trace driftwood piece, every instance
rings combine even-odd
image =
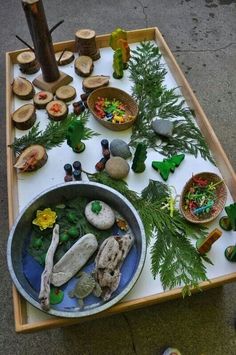
[[[72,62],[73,62],[73,61],[75,57],[74,58],[74,53],[70,51],[64,50],[65,51],[56,52],[55,55],[56,60],[58,65],[61,66],[66,65]]]
[[[60,121],[66,118],[68,113],[68,108],[66,104],[66,103],[61,100],[53,100],[47,104],[46,109],[47,112],[49,117],[50,118],[55,121]]]
[[[26,17],[31,36],[33,41],[35,53],[38,60],[40,64],[42,70],[42,74],[44,81],[48,82],[52,82],[57,80],[60,76],[54,52],[52,40],[50,32],[48,26],[45,14],[43,5],[42,0],[22,0],[22,5],[25,12]]]
[[[22,77],[18,77],[16,78],[15,78],[12,84],[12,90],[14,94],[18,97],[23,100],[27,100],[32,99],[35,93],[34,87],[30,81]]]
[[[76,89],[72,86],[68,85],[64,85],[57,89],[56,94],[57,99],[66,102],[73,100],[76,96]]]
[[[40,66],[35,56],[35,53],[31,51],[24,51],[18,55],[16,60],[22,73],[31,74],[38,72],[40,70]]]
[[[53,260],[55,252],[59,242],[59,226],[57,223],[54,227],[53,232],[51,243],[47,252],[45,260],[45,267],[43,272],[41,276],[41,285],[40,289],[39,298],[42,309],[47,310],[49,310],[50,306],[50,285],[53,266]]]
[[[98,47],[97,49],[96,40],[96,35],[95,31],[88,29],[80,29],[82,30],[78,30],[75,34],[75,45],[77,52],[78,50],[79,55],[83,55],[91,57],[94,61],[99,59],[100,57],[100,53]]]
[[[109,83],[110,76],[97,75],[95,76],[91,76],[83,80],[82,85],[83,90],[87,93],[89,93],[98,88],[107,86]]]
[[[32,145],[23,150],[23,151],[18,158],[16,164],[13,166],[18,169],[19,169],[20,172],[29,172],[34,171],[44,166],[47,161],[48,157],[46,151],[46,150],[43,146],[39,145]]]
[[[83,56],[79,56],[75,61],[74,66],[76,74],[80,76],[85,77],[89,76],[92,72],[94,67],[93,62],[94,61],[90,58],[92,57],[81,55]]]
[[[36,118],[36,112],[35,108],[33,104],[25,104],[16,110],[12,115],[12,119],[15,127],[21,130],[26,130],[32,127],[35,122]]]
[[[33,100],[34,104],[37,109],[44,109],[50,101],[51,102],[54,98],[54,97],[52,93],[47,91],[40,91],[34,95]]]

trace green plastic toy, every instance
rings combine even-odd
[[[128,41],[127,40],[127,32],[120,28],[117,28],[116,30],[111,33],[109,44],[113,50],[117,50],[115,49],[120,48],[120,44],[117,42],[121,39]]]
[[[146,166],[145,165],[145,161],[147,157],[147,148],[145,144],[143,143],[138,143],[134,156],[134,157],[131,169],[136,173],[141,173],[145,170]]]
[[[68,128],[67,137],[67,144],[71,147],[74,152],[79,153],[83,152],[85,149],[85,145],[81,140],[84,136],[84,124],[80,121],[73,121]]]
[[[169,158],[165,159],[164,158],[162,162],[157,161],[153,161],[152,163],[152,167],[157,171],[159,172],[161,176],[164,181],[167,181],[169,176],[170,172],[174,172],[176,167],[178,167],[184,159],[185,158],[185,154],[178,154],[180,155],[175,155]]]
[[[119,48],[115,50],[113,57],[113,68],[114,72],[113,73],[113,77],[116,79],[121,79],[123,76],[123,65],[122,54],[122,50]]]

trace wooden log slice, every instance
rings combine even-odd
[[[85,77],[89,76],[92,72],[94,67],[92,59],[88,56],[80,56],[75,60],[74,67],[75,71],[77,75],[84,77]]]
[[[17,57],[17,61],[22,72],[28,74],[32,74],[37,72],[40,70],[40,66],[36,58],[34,53],[31,51],[27,51],[20,53]]]
[[[35,122],[36,118],[36,112],[35,108],[33,104],[25,104],[16,110],[12,115],[12,119],[15,127],[21,130],[26,130],[32,127]]]
[[[12,90],[15,95],[19,98],[25,100],[32,99],[35,93],[34,87],[30,81],[22,77],[16,77],[18,78],[14,79],[12,86]]]
[[[98,88],[107,86],[109,83],[110,76],[97,75],[95,76],[90,76],[87,78],[83,80],[82,85],[83,90],[87,93],[91,92],[96,89]]]
[[[46,107],[46,110],[50,118],[55,121],[60,121],[67,117],[68,113],[68,108],[65,102],[64,102],[60,100],[54,100],[50,102],[49,102]]]
[[[16,164],[13,166],[16,168],[21,172],[29,172],[37,170],[43,166],[44,166],[47,161],[48,157],[46,150],[43,146],[39,145],[32,145],[23,150],[22,152],[18,158]]]
[[[61,101],[67,102],[73,100],[76,96],[76,91],[74,87],[69,85],[65,85],[60,87],[56,90],[56,96],[58,100],[63,100]]]
[[[34,95],[33,100],[34,104],[37,109],[44,109],[50,101],[51,102],[54,98],[54,97],[52,93],[47,91],[40,91]]]
[[[98,47],[97,49],[96,40],[96,35],[95,31],[88,29],[80,29],[82,30],[78,30],[75,34],[75,42],[76,50],[78,51],[79,55],[83,55],[91,57],[94,61],[100,58],[100,53]]]
[[[72,62],[73,62],[73,61],[75,57],[73,52],[69,51],[62,51],[55,53],[56,60],[58,65],[61,66],[66,65]]]

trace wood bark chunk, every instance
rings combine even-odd
[[[19,65],[20,69],[22,73],[31,74],[38,72],[40,70],[40,66],[36,58],[34,53],[31,51],[24,51],[17,56],[17,59],[16,59]]]
[[[12,118],[13,122],[15,127],[21,130],[26,130],[32,127],[35,122],[36,118],[36,112],[35,108],[33,104],[25,104],[19,108],[13,113]]]
[[[107,86],[109,83],[110,76],[97,75],[95,76],[91,76],[83,80],[82,85],[84,91],[87,92],[91,92],[94,90],[98,88]]]
[[[20,172],[29,172],[34,171],[44,166],[47,161],[48,157],[46,151],[46,150],[43,146],[39,145],[32,145],[23,150],[22,152],[18,158],[16,164],[13,166],[18,169],[19,169]]]
[[[59,242],[59,226],[60,225],[56,224],[53,230],[52,240],[46,255],[45,262],[45,267],[43,272],[41,276],[41,285],[40,289],[39,298],[41,305],[42,309],[47,310],[49,310],[50,306],[50,285],[53,266],[53,260],[55,252]]]
[[[55,53],[55,56],[57,63],[59,66],[63,66],[68,64],[72,62],[73,62],[73,61],[75,57],[74,58],[74,53],[70,51],[65,50],[64,52],[62,51]]]
[[[61,101],[67,102],[73,100],[76,96],[76,91],[74,87],[69,85],[65,85],[63,86],[62,86],[56,90],[56,96],[58,100],[63,100]]]
[[[89,76],[92,72],[94,67],[92,59],[88,56],[80,56],[75,60],[75,64],[74,66],[76,74],[80,76],[85,77]]]
[[[68,112],[68,108],[66,104],[61,100],[54,100],[50,102],[49,102],[46,107],[46,110],[49,116],[49,118],[53,119],[55,121],[60,121],[67,117]]]
[[[34,95],[33,100],[34,104],[37,109],[44,109],[47,105],[48,103],[52,101],[54,97],[52,93],[47,91],[40,91]]]
[[[34,87],[30,81],[22,77],[18,77],[14,79],[12,86],[12,90],[15,95],[21,99],[25,100],[32,99],[35,93]]]

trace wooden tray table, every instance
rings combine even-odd
[[[27,303],[13,285],[13,299],[15,322],[15,328],[17,332],[27,332],[69,325],[99,317],[103,317],[114,314],[147,306],[176,298],[181,297],[181,288],[177,288],[164,292],[159,279],[153,280],[150,269],[150,254],[148,249],[146,264],[140,278],[132,291],[122,301],[106,311],[90,317],[73,319],[52,317],[36,309]],[[196,97],[161,34],[157,28],[148,28],[128,32],[128,40],[130,44],[139,43],[146,40],[156,42],[164,58],[172,85],[180,87],[181,92],[188,106],[195,111],[196,121],[203,134],[219,168],[212,168],[212,164],[208,162],[202,163],[202,170],[198,168],[199,173],[210,165],[212,171],[220,172],[228,187],[229,193],[227,205],[236,200],[236,177],[232,167]],[[25,201],[24,185],[13,167],[14,161],[14,155],[11,149],[7,147],[8,194],[9,214],[9,227],[10,229],[19,212],[25,205],[36,193],[33,187],[41,180],[40,192],[48,187],[48,181],[46,176],[44,185],[42,173],[37,172],[37,177],[27,191],[28,195]],[[209,271],[208,276],[211,282],[204,282],[200,285],[202,289],[206,289],[219,286],[236,280],[236,264],[228,262],[223,255],[224,248],[230,244],[234,244],[233,239],[228,238],[224,242],[222,237],[216,244],[218,253],[222,254],[218,266],[214,267],[208,267]],[[24,50],[6,52],[6,98],[7,120],[7,146],[13,142],[15,135],[15,130],[12,124],[11,113],[16,109],[17,101],[12,95],[11,84],[15,76],[16,56]],[[51,177],[49,186],[63,181],[63,161],[60,167],[53,166],[52,172],[56,175]],[[109,49],[109,34],[96,37],[98,47],[106,53]],[[54,44],[55,52],[65,49],[75,52],[75,41],[69,41]],[[98,123],[94,123],[93,129],[112,136],[106,138],[115,138],[114,132],[105,131]],[[74,153],[67,153],[71,155],[71,162],[81,159]],[[56,156],[55,150],[49,156],[52,161]],[[218,256],[213,253],[209,257],[217,260]],[[105,64],[112,67],[112,58]],[[151,172],[153,178],[158,179],[158,174]],[[102,138],[96,138],[98,148]],[[89,141],[85,141],[87,147],[91,149]],[[30,176],[25,179],[25,184],[30,180]],[[119,137],[125,139],[125,133]],[[116,79],[115,86],[120,85]],[[99,159],[93,162],[93,167]],[[80,79],[76,77],[75,82]],[[195,170],[191,165],[190,169]],[[145,178],[150,176],[145,174]]]

